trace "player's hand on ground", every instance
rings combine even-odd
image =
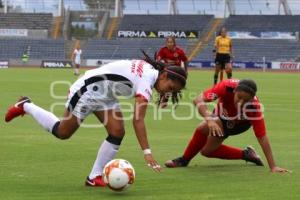
[[[289,170],[284,168],[278,167],[277,166],[271,169],[272,174],[273,173],[277,173],[275,172],[279,173],[283,173],[290,172]]]
[[[222,137],[224,136],[223,133],[222,129],[220,127],[217,123],[217,122],[213,120],[210,120],[206,123],[208,123],[209,133],[210,136],[218,137]]]
[[[156,162],[158,161],[155,161],[152,155],[153,154],[146,154],[145,156],[144,154],[145,161],[146,159],[147,166],[153,169],[154,171],[159,172],[161,171],[161,166]]]

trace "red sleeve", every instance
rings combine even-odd
[[[256,96],[255,99],[253,103],[253,108],[249,109],[247,109],[247,116],[249,119],[249,120],[252,125],[254,132],[257,138],[260,138],[266,135],[266,128],[263,113],[262,108],[261,110],[261,105]]]
[[[136,94],[135,97],[139,97],[143,99],[145,102],[149,102],[149,101],[144,95],[140,94]]]
[[[179,52],[180,58],[180,60],[184,62],[186,62],[188,60],[183,50],[181,48],[180,50],[180,54]]]
[[[212,88],[209,89],[203,92],[203,96],[205,101],[208,102],[214,101],[215,100],[225,95],[226,93],[226,83],[227,82],[223,81],[219,83]]]
[[[260,138],[266,135],[266,130],[265,125],[264,118],[259,119],[261,120],[252,120],[251,123],[253,127],[254,132],[257,138]]]
[[[158,53],[157,56],[157,60],[159,61],[163,59],[164,57],[164,48],[161,48]]]

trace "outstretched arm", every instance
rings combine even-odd
[[[146,129],[144,121],[145,116],[147,107],[147,102],[144,98],[139,96],[140,97],[136,97],[135,107],[133,120],[133,124],[138,141],[144,153],[144,157],[149,167],[151,167],[156,171],[160,171],[161,169],[160,165],[155,161],[152,155],[148,142]]]
[[[232,56],[233,55],[233,51],[232,40],[230,40],[230,55]]]
[[[280,167],[276,166],[272,152],[271,146],[268,138],[266,134],[265,136],[258,138],[258,141],[263,151],[268,163],[269,167],[272,173],[273,172],[288,172],[288,170]]]

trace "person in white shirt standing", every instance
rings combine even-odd
[[[81,58],[82,50],[81,51],[80,47],[76,47],[73,53],[73,60],[75,64],[74,71],[74,75],[78,75],[77,76],[79,75],[79,70],[81,62]]]

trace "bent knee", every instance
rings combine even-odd
[[[55,135],[58,139],[65,140],[70,138],[73,134],[73,132],[64,130],[60,131],[57,131],[55,134]]]
[[[209,157],[210,153],[209,151],[205,150],[201,150],[201,152],[200,152],[202,156]]]
[[[125,129],[123,128],[116,128],[114,129],[108,133],[116,137],[124,137],[125,133]]]
[[[232,71],[232,66],[231,65],[227,65],[225,71],[227,72],[228,71]]]
[[[73,135],[69,135],[61,134],[63,135],[59,135],[58,138],[62,140],[70,139],[69,138]]]

